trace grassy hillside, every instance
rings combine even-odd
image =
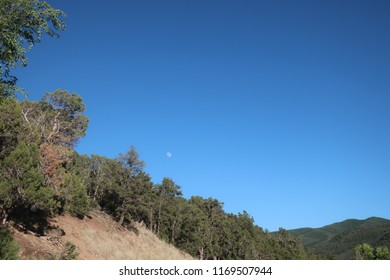
[[[373,217],[365,220],[361,220],[351,219],[329,225],[319,228],[303,228],[287,231],[292,235],[300,238],[305,246],[314,253],[325,256],[330,256],[339,259],[353,259],[353,248],[357,245],[363,243],[368,243],[374,246],[385,246],[390,247],[390,221],[382,218]]]
[[[51,229],[43,236],[38,236],[30,232],[22,232],[15,229],[13,231],[14,236],[20,247],[20,257],[23,259],[44,259],[61,258],[66,250],[66,243],[70,242],[76,246],[77,259],[88,260],[143,259],[141,260],[164,259],[193,259],[190,255],[186,254],[156,237],[157,236],[140,224],[134,224],[134,227],[129,230],[122,227],[118,227],[118,223],[114,221],[107,215],[98,211],[94,211],[89,218],[79,219],[67,215],[58,217],[51,222]]]

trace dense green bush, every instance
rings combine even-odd
[[[357,260],[390,260],[390,252],[388,248],[386,247],[381,247],[381,246],[374,248],[369,244],[368,243],[364,243],[355,247],[354,252],[355,250],[355,256]]]
[[[18,259],[19,246],[18,245],[7,228],[0,227],[0,260],[13,260]]]

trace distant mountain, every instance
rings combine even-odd
[[[349,219],[342,222],[336,223],[319,228],[301,228],[292,230],[288,230],[288,233],[302,240],[303,243],[307,249],[314,253],[328,258],[343,259],[354,259],[354,247],[362,243],[368,243],[374,247],[383,246],[390,248],[390,220],[376,217],[372,217],[365,220]]]

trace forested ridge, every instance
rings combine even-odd
[[[360,248],[368,252],[370,251],[369,245],[372,251],[376,248],[386,248],[387,252],[387,259],[389,259],[390,255],[387,248],[390,248],[390,221],[386,219],[374,217],[363,220],[351,219],[329,225],[319,228],[305,228],[287,231],[292,235],[300,238],[307,249],[316,254],[324,256],[331,259],[348,259],[361,258],[361,255],[371,255],[368,253],[365,254],[361,253],[357,254],[356,250]],[[372,256],[366,258],[373,258]]]
[[[43,235],[49,217],[69,213],[81,219],[93,209],[98,208],[109,214],[122,226],[127,226],[134,222],[141,222],[162,239],[200,259],[303,259],[309,257],[302,244],[290,236],[282,229],[275,235],[269,233],[255,224],[253,218],[246,212],[236,214],[226,213],[223,209],[223,203],[214,198],[204,198],[197,196],[187,199],[183,197],[182,188],[170,178],[164,178],[161,183],[156,184],[151,181],[151,176],[144,171],[145,163],[141,160],[136,148],[132,146],[125,152],[114,159],[98,155],[80,155],[74,150],[75,145],[87,132],[88,118],[83,114],[85,107],[79,95],[62,90],[45,94],[41,101],[19,101],[14,98],[6,98],[0,105],[0,133],[1,137],[0,166],[0,215],[3,226],[12,221]]]

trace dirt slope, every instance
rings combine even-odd
[[[26,259],[46,259],[59,258],[63,254],[66,242],[70,242],[76,245],[76,250],[79,254],[77,259],[88,260],[96,260],[100,259],[111,260],[120,259],[137,260],[150,260],[155,259],[159,260],[180,259],[192,259],[191,256],[180,251],[174,247],[158,239],[155,235],[140,224],[135,224],[131,230],[118,227],[117,223],[107,215],[101,212],[95,210],[90,217],[82,220],[69,216],[61,216],[54,219],[51,222],[52,229],[44,236],[37,236],[30,232],[25,233],[20,231],[13,230],[14,235],[21,248],[21,258]]]

